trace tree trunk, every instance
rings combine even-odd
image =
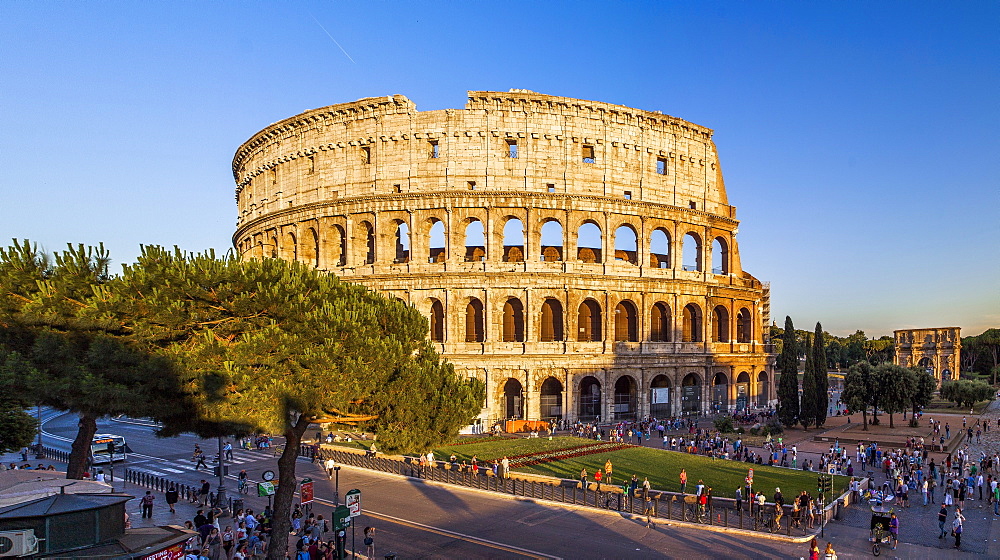
[[[291,523],[290,516],[294,497],[298,484],[295,475],[296,464],[299,448],[303,436],[311,421],[303,415],[298,418],[296,423],[285,431],[285,448],[278,461],[279,483],[274,496],[274,506],[272,522],[272,537],[268,549],[266,559],[271,560],[285,560],[288,546],[288,540],[291,529]]]
[[[889,414],[890,424],[889,426],[891,430],[892,429],[894,428],[893,419],[894,416],[893,413],[887,413]]]
[[[79,419],[78,428],[78,432],[75,439],[72,444],[71,451],[67,468],[67,479],[83,479],[85,474],[88,470],[88,466],[92,442],[97,429],[96,422],[97,416],[90,413],[81,413]]]
[[[868,431],[868,430],[867,408],[866,408],[862,410],[863,416],[863,431]]]

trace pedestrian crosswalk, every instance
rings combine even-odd
[[[196,469],[194,461],[188,459],[175,461],[139,454],[130,454],[128,460],[127,467],[133,470],[161,477],[167,477],[178,474],[196,472],[206,472],[210,474],[214,471],[218,463],[211,461],[207,461],[208,469]],[[228,459],[224,462],[230,469],[231,474],[234,467],[260,461],[273,459],[274,455],[268,450],[257,451],[233,449],[232,459]]]

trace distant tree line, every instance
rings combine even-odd
[[[1000,377],[1000,329],[991,328],[976,336],[962,337],[961,360],[961,372],[970,374],[974,379],[989,379],[990,383],[996,385],[998,377]]]
[[[824,331],[818,335],[807,331],[797,330],[795,334],[797,340],[804,341],[811,335],[817,337],[822,340],[825,368],[831,371],[843,371],[856,364],[863,361],[873,364],[892,362],[894,355],[894,339],[890,336],[883,336],[876,339],[869,339],[863,331],[859,330],[846,337],[839,337]],[[784,335],[788,327],[787,322],[785,328],[780,328],[774,325],[770,327],[771,339],[775,346],[775,351],[779,354],[783,353]],[[807,359],[807,349],[805,345],[800,345],[796,347],[798,360],[803,360]],[[811,349],[814,342],[807,347]]]

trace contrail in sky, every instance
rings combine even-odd
[[[327,35],[338,47],[352,63],[357,64],[353,59],[340,44],[311,13],[310,15],[312,18]]]

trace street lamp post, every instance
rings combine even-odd
[[[42,458],[43,454],[42,449],[42,440],[41,417],[41,410],[40,405],[36,405],[37,425],[37,435],[36,454],[36,458]]]
[[[334,466],[335,476],[335,485],[334,498],[335,506],[340,505],[339,496],[339,472],[342,466],[339,465]]]
[[[219,456],[218,467],[218,473],[219,483],[216,496],[217,496],[216,502],[218,507],[223,510],[224,513],[228,511],[226,504],[225,469],[225,455],[223,449],[223,439],[220,435],[217,439],[218,441],[218,452]]]

